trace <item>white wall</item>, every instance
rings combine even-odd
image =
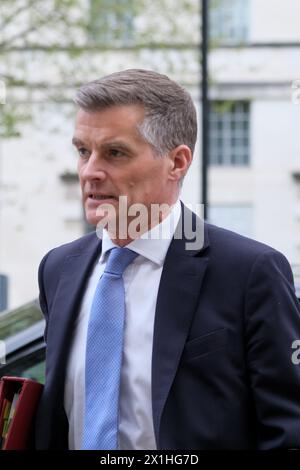
[[[290,47],[284,48],[273,48],[269,47],[255,48],[219,49],[212,52],[210,58],[210,70],[212,82],[228,82],[238,84],[242,82],[249,83],[257,83],[261,84],[265,82],[267,85],[286,83],[287,89],[287,93],[290,93],[291,80],[300,79],[300,46],[297,48]]]
[[[82,232],[80,198],[78,193],[70,197],[66,194],[66,186],[58,176],[67,169],[76,170],[76,158],[71,146],[72,128],[71,120],[64,118],[62,105],[58,111],[51,106],[45,111],[38,114],[40,124],[35,128],[30,125],[26,125],[21,139],[8,139],[1,143],[1,189],[0,218],[1,222],[0,241],[0,260],[1,272],[9,276],[9,307],[13,308],[21,303],[31,300],[37,295],[37,269],[42,256],[51,248],[80,236]],[[55,123],[50,124],[54,116]]]
[[[253,199],[256,210],[256,226],[255,230],[256,238],[260,239],[284,252],[293,264],[300,261],[300,253],[297,247],[297,239],[300,235],[295,228],[296,218],[296,208],[300,201],[297,195],[297,187],[292,176],[293,171],[300,168],[300,142],[298,138],[300,123],[300,108],[290,102],[276,101],[269,102],[257,101],[252,104],[251,128],[252,156],[252,166],[255,171],[254,199]]]
[[[252,206],[254,214],[252,236],[256,239],[270,245],[283,252],[288,258],[292,264],[300,263],[300,243],[299,222],[300,190],[293,178],[292,173],[300,170],[300,142],[298,138],[300,123],[300,107],[294,105],[288,101],[264,101],[254,100],[251,105],[250,132],[250,167],[211,167],[209,173],[209,200],[212,205],[241,205]]]
[[[299,20],[300,14],[300,4],[299,0],[250,0],[251,9],[251,16],[250,41],[255,42],[299,42],[300,38]]]

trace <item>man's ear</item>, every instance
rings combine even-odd
[[[189,147],[183,144],[173,149],[170,153],[169,156],[171,164],[170,165],[169,176],[171,180],[179,182],[186,174],[190,165],[192,161],[192,153]]]

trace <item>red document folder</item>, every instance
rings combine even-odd
[[[4,407],[8,402],[11,403],[15,396],[15,408],[6,437],[2,442],[2,450],[21,450],[33,448],[34,425],[35,417],[38,404],[43,389],[43,385],[33,380],[19,377],[2,377],[0,381],[0,417],[3,421]]]

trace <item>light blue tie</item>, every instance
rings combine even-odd
[[[123,346],[123,337],[125,314],[125,295],[122,275],[127,266],[133,261],[137,254],[126,248],[115,247],[111,250],[104,272],[98,283],[92,303],[88,327],[86,353],[85,378],[85,411],[83,441],[82,449],[101,450],[118,449],[118,421],[120,380]]]

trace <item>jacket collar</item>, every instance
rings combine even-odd
[[[174,238],[171,244],[165,260],[159,288],[155,318],[154,329],[152,363],[152,398],[154,430],[158,449],[160,440],[159,430],[164,407],[173,382],[188,335],[189,331],[198,303],[201,288],[208,262],[208,253],[209,242],[206,224],[183,205],[180,222],[182,230],[182,238]],[[194,227],[204,232],[197,235],[199,240],[191,240],[190,233],[185,226],[189,216]],[[183,214],[186,210],[189,214]],[[193,246],[190,241],[195,242]]]

